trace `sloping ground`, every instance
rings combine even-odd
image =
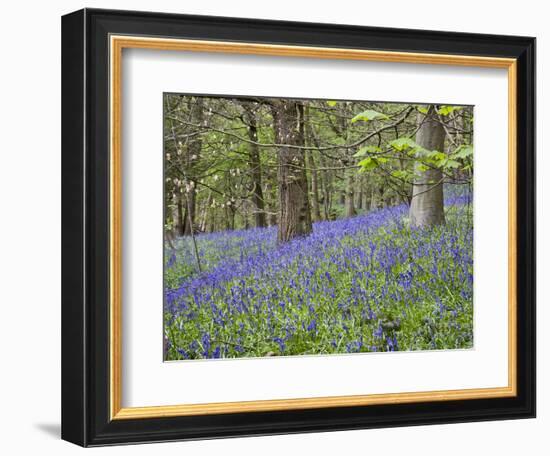
[[[316,223],[310,236],[277,246],[275,228],[257,229],[201,235],[197,239],[204,271],[197,275],[188,239],[178,240],[176,255],[169,255],[166,271],[165,330],[167,359],[177,359],[360,352],[364,351],[468,348],[472,346],[472,295],[473,281],[471,212],[461,196],[447,200],[447,225],[430,230],[410,230],[406,224],[407,207],[398,206],[343,220]]]

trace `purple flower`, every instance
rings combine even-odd
[[[315,319],[313,319],[309,324],[307,328],[308,333],[309,332],[318,330],[317,329],[317,323]]]

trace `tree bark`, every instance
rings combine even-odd
[[[356,209],[360,210],[360,212],[363,208],[363,199],[364,191],[363,176],[359,176],[358,188],[358,192],[356,192],[357,197],[356,198]]]
[[[376,191],[376,186],[373,185],[371,192],[370,199],[370,203],[369,210],[374,211],[377,209],[378,209],[378,201],[376,197],[378,193],[377,189]]]
[[[266,227],[266,219],[264,198],[262,188],[262,175],[259,146],[255,143],[258,143],[257,122],[255,114],[249,105],[243,102],[242,105],[245,112],[245,121],[247,124],[248,135],[251,142],[249,144],[249,156],[248,163],[250,170],[250,174],[252,182],[252,202],[254,206],[254,221],[256,227]]]
[[[355,203],[354,201],[355,197],[354,186],[355,182],[354,169],[348,169],[345,171],[346,177],[346,181],[345,186],[346,184],[345,195],[345,217],[352,217],[356,215]]]
[[[199,228],[201,232],[206,232],[207,230],[207,226],[208,212],[213,198],[212,191],[210,191],[207,199],[201,213]]]
[[[189,235],[192,233],[194,225],[196,210],[196,191],[195,186],[190,184],[186,196],[182,196],[183,214],[183,235]]]
[[[185,234],[185,197],[179,191],[176,196],[177,202],[176,206],[177,206],[176,212],[177,216],[176,229],[177,235],[182,236]]]
[[[186,169],[189,174],[187,178],[186,194],[187,200],[185,208],[184,229],[184,234],[188,235],[192,233],[194,229],[196,209],[196,185],[192,178],[194,165],[199,161],[202,148],[202,141],[199,134],[190,140],[187,149],[187,157]],[[200,97],[191,99],[190,116],[192,122],[201,125],[204,120],[204,99]]]
[[[305,157],[304,150],[283,146],[278,149],[278,175],[277,175],[279,195],[278,243],[286,242],[294,238],[307,235],[312,231],[312,227],[308,194],[307,174],[305,168]],[[291,100],[273,100],[272,105],[272,111],[274,123],[275,138],[279,144],[304,146],[304,123],[303,106]]]
[[[311,183],[312,221],[321,221],[321,217],[319,199],[319,193],[318,172],[316,168],[316,162],[313,154],[313,150],[306,151],[306,164],[311,176]],[[317,145],[317,141],[312,126],[309,122],[310,116],[309,108],[307,106],[305,110],[305,115],[307,119],[307,123],[305,123],[305,143],[308,144]]]
[[[429,227],[444,224],[445,222],[443,199],[443,176],[441,170],[430,168],[427,170],[422,169],[422,165],[420,161],[415,164],[415,176],[410,211],[410,219],[411,227]],[[416,143],[425,149],[431,151],[436,150],[441,152],[444,150],[445,132],[443,127],[435,118],[436,114],[432,105],[426,115],[419,113],[417,119],[418,130],[416,134]]]
[[[317,221],[321,220],[319,200],[318,180],[316,166],[313,155],[312,150],[307,153],[308,168],[310,169],[311,179],[311,185],[312,207],[312,217],[313,221]]]

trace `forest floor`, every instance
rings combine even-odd
[[[276,227],[220,232],[196,236],[201,268],[199,273],[191,238],[185,237],[175,240],[173,248],[166,244],[164,322],[166,360],[275,356],[288,355],[443,349],[465,349],[473,347],[473,235],[471,206],[463,195],[446,199],[446,224],[429,229],[411,229],[408,224],[406,205],[385,208],[347,219],[314,223],[313,234],[280,245],[276,244]]]

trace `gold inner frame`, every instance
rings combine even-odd
[[[175,39],[111,35],[110,41],[110,262],[110,419],[131,419],[264,411],[288,410],[367,405],[511,397],[517,395],[517,340],[516,335],[517,301],[516,274],[517,268],[516,172],[517,146],[516,138],[517,110],[517,59],[475,56],[398,52],[249,43]],[[497,68],[507,69],[508,73],[508,319],[508,385],[504,387],[434,391],[286,399],[139,407],[122,407],[122,338],[121,334],[122,320],[122,152],[121,138],[122,51],[129,48],[163,50],[298,57],[307,58],[373,61]]]

